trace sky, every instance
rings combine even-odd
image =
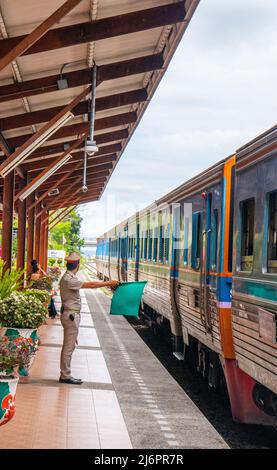
[[[78,207],[83,220],[81,231],[83,237],[92,238],[99,236],[127,217],[146,206],[214,163],[226,157],[253,138],[276,124],[277,94],[277,0],[201,0],[188,28],[159,86],[140,123],[115,169],[101,200]]]

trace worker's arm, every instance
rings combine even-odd
[[[119,284],[119,282],[115,280],[110,280],[112,281],[97,281],[85,282],[82,284],[82,288],[95,288],[108,287],[112,287],[116,288]]]

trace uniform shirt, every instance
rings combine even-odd
[[[70,271],[66,271],[60,281],[60,293],[62,301],[63,306],[65,311],[67,310],[80,311],[81,309],[81,305],[80,288],[82,287],[83,281],[80,281],[74,273]]]

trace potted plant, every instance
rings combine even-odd
[[[19,368],[27,367],[31,360],[33,354],[31,342],[25,338],[16,338],[12,341],[6,336],[0,337],[0,426],[5,424],[13,418],[15,411],[15,402],[16,390],[18,382],[18,377],[16,371]]]
[[[57,282],[59,279],[62,273],[62,272],[59,266],[53,266],[49,268],[49,272],[48,273],[51,278],[54,282]]]
[[[24,274],[24,270],[8,269],[4,270],[5,262],[0,258],[0,301],[10,296],[12,292],[17,291],[21,288],[23,284]]]
[[[7,298],[1,301],[0,302],[0,337],[6,336],[12,341],[17,338],[24,338],[28,339],[31,345],[33,353],[36,353],[38,346],[38,336],[37,331],[47,318],[48,310],[38,298],[33,295],[25,295],[27,294],[16,292],[18,293],[13,293]],[[28,375],[27,367],[19,369],[21,375]]]
[[[33,289],[45,290],[49,292],[51,291],[52,287],[52,280],[50,276],[43,276],[41,278],[31,282],[31,283],[30,287]]]
[[[35,297],[43,303],[43,305],[48,306],[48,305],[50,301],[50,295],[48,291],[44,290],[28,288],[28,289],[23,290],[22,293],[23,295],[28,297],[31,296]]]

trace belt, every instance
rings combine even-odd
[[[79,313],[81,312],[80,308],[79,310],[67,308],[66,307],[62,307],[64,308],[61,308],[61,313],[68,312],[72,312]]]

